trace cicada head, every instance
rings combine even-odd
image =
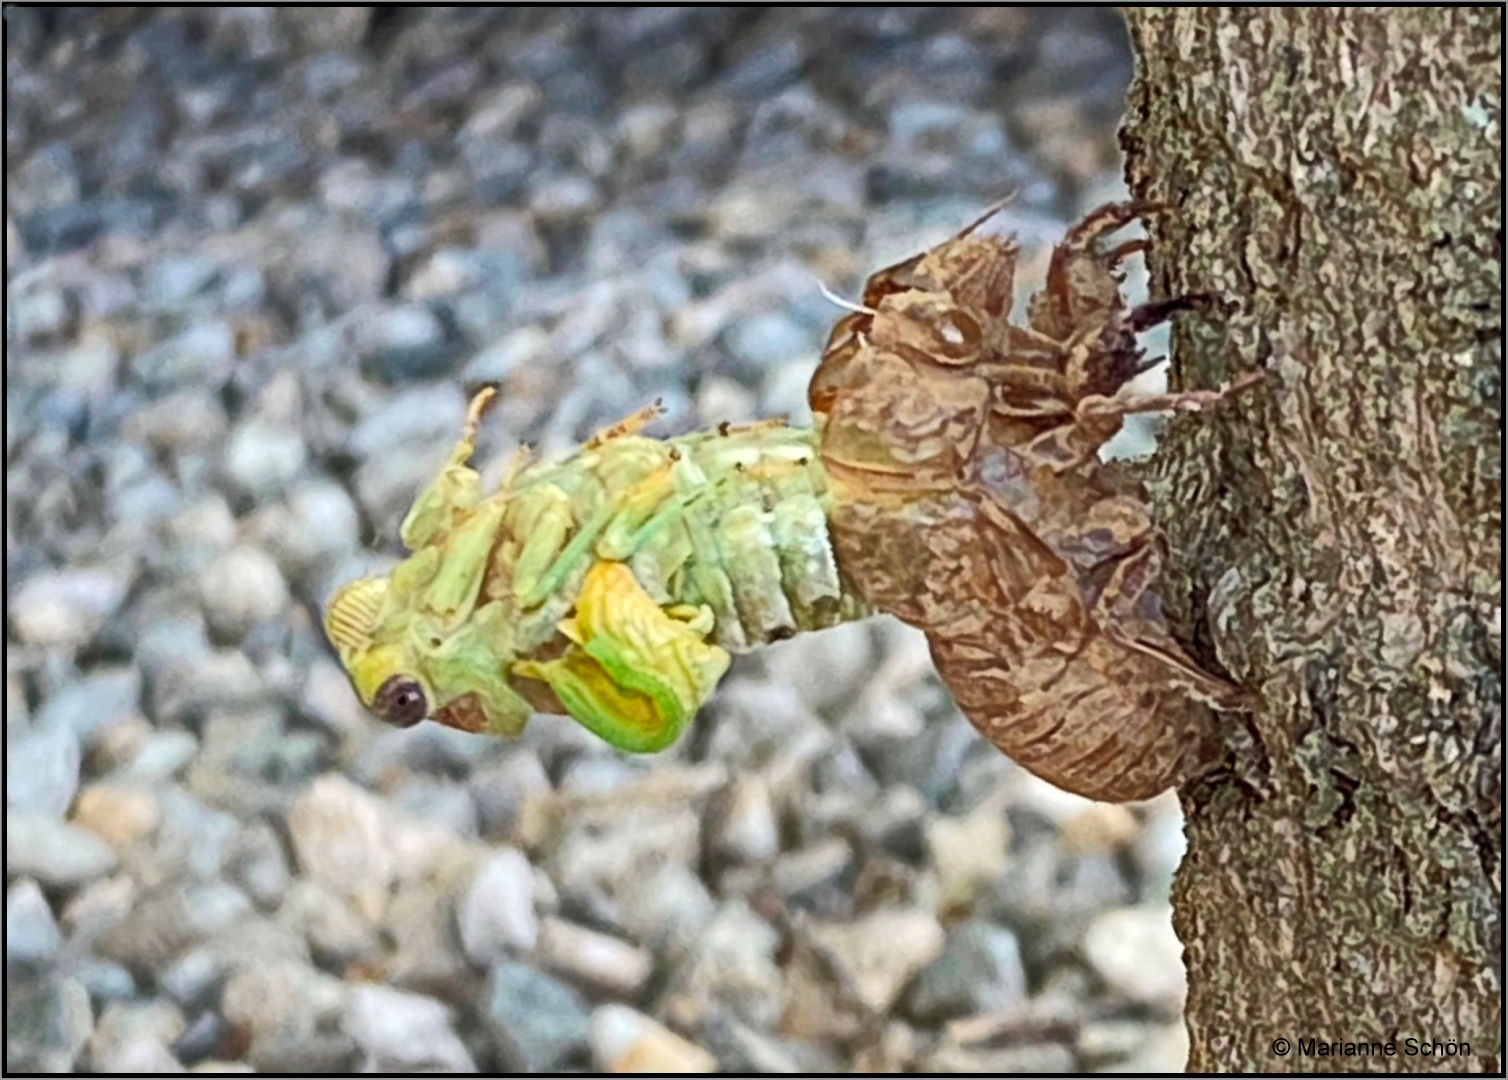
[[[387,722],[400,727],[413,726],[429,716],[433,696],[424,685],[411,659],[402,648],[392,644],[380,643],[375,639],[388,589],[388,578],[364,578],[346,585],[335,594],[326,610],[325,623],[326,632],[364,705]]]
[[[371,649],[373,642],[373,633],[379,620],[383,601],[388,591],[388,578],[360,578],[339,589],[327,606],[324,623],[327,635],[344,662],[349,657]]]

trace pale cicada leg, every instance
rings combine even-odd
[[[788,420],[777,417],[760,420],[737,423],[723,422],[716,427],[719,435],[725,437],[781,429],[788,427]]]
[[[511,518],[512,532],[522,540],[511,565],[512,591],[520,607],[526,609],[533,608],[553,592],[561,563],[571,542],[571,534],[575,520],[570,498],[554,483],[541,483],[530,488],[526,498],[520,498]]]
[[[645,406],[619,421],[595,433],[583,445],[582,450],[594,450],[615,439],[637,434],[664,414],[665,409],[661,400],[658,399],[650,405]]]
[[[409,550],[414,551],[444,538],[480,501],[480,474],[469,465],[476,448],[476,436],[482,414],[498,395],[494,387],[485,387],[472,398],[465,419],[462,436],[455,445],[438,475],[416,500],[400,528],[401,539]]]

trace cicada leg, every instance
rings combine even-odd
[[[1117,418],[1138,413],[1178,411],[1200,411],[1260,382],[1265,376],[1265,372],[1250,372],[1215,390],[1188,390],[1156,395],[1145,395],[1123,392],[1112,397],[1088,396],[1079,404],[1078,414],[1086,418]]]
[[[596,450],[612,440],[637,434],[665,413],[662,400],[658,399],[650,405],[642,407],[623,419],[596,432],[583,446],[583,450]]]
[[[1098,594],[1089,598],[1089,613],[1103,634],[1116,643],[1152,658],[1162,665],[1168,677],[1210,706],[1227,709],[1238,707],[1244,699],[1240,688],[1201,669],[1173,639],[1154,588],[1161,575],[1161,557],[1155,543],[1151,523],[1147,520],[1142,534],[1128,540],[1128,550],[1110,560],[1110,569]],[[1139,516],[1145,511],[1133,501],[1116,500]]]
[[[400,528],[401,539],[410,551],[415,551],[445,537],[467,515],[475,508],[480,499],[480,474],[468,464],[475,452],[476,435],[482,415],[497,396],[496,388],[486,386],[473,397],[468,408],[461,437],[455,445],[435,480],[417,498]]]

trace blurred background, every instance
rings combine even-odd
[[[483,455],[502,462],[521,439],[552,456],[657,396],[670,408],[659,433],[780,414],[807,423],[804,389],[837,311],[818,284],[854,297],[870,272],[940,241],[1006,194],[1032,277],[1069,220],[1123,193],[1114,131],[1132,68],[1124,28],[1112,9],[6,9],[6,1065],[14,1071],[365,1070],[942,1071],[1181,1070],[1183,972],[1165,901],[1183,843],[1176,798],[1128,807],[1092,804],[1035,781],[977,737],[935,680],[920,636],[885,618],[805,637],[740,660],[687,739],[654,759],[621,756],[569,720],[538,717],[518,743],[378,724],[356,702],[318,626],[332,587],[396,559],[396,523],[456,437],[468,390],[495,380],[504,398],[486,422]]]

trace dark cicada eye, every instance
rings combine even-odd
[[[395,675],[388,678],[378,690],[372,705],[373,711],[386,722],[401,728],[411,727],[425,719],[430,709],[422,688],[417,681],[402,675]]]

